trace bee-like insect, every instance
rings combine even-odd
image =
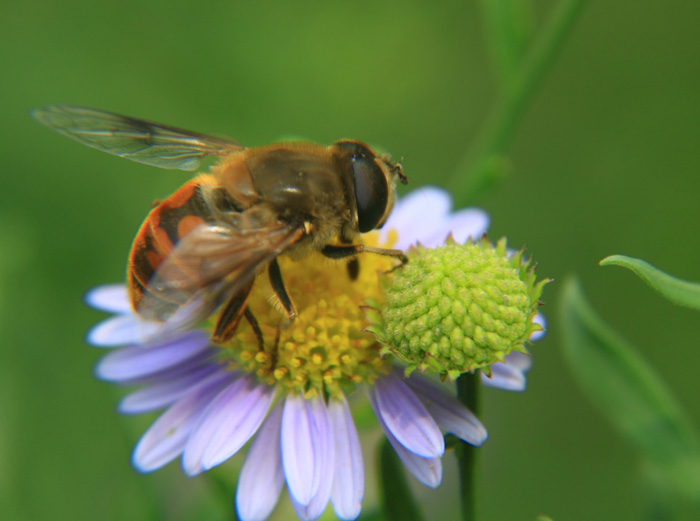
[[[193,171],[209,156],[220,158],[207,174],[198,175],[152,209],[136,235],[129,257],[127,273],[128,292],[134,310],[145,319],[158,321],[178,330],[192,326],[221,309],[211,340],[220,344],[230,339],[244,316],[263,343],[259,326],[246,305],[257,274],[267,269],[272,289],[292,322],[298,313],[284,285],[277,259],[283,253],[299,261],[315,250],[334,259],[349,258],[348,270],[351,277],[357,277],[357,253],[368,252],[392,256],[404,263],[407,259],[401,251],[368,247],[352,242],[361,234],[383,226],[394,204],[396,179],[406,183],[401,166],[356,140],[341,140],[327,147],[309,142],[293,142],[246,148],[230,138],[219,138],[89,108],[56,105],[34,111],[33,116],[43,124],[85,145],[131,160],[163,168]]]

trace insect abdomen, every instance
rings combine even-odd
[[[145,293],[149,292],[148,285],[159,266],[167,257],[182,237],[199,225],[213,219],[201,191],[201,179],[197,178],[187,183],[153,209],[144,221],[135,237],[129,258],[127,273],[127,281],[131,303],[134,310],[139,311],[141,302]],[[143,318],[162,320],[182,303],[164,301],[157,307],[162,316],[146,316]],[[154,298],[159,298],[157,294],[151,293]]]

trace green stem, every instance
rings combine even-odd
[[[510,142],[527,106],[552,63],[574,21],[587,0],[564,0],[556,6],[549,22],[542,35],[535,43],[525,59],[519,73],[515,77],[511,87],[504,91],[474,143],[466,152],[453,175],[448,181],[448,186],[455,195],[457,206],[462,206],[472,203],[496,181],[502,177],[505,151]]]
[[[476,480],[477,448],[464,442],[460,442],[456,448],[456,452],[460,477],[461,519],[465,521],[477,521]],[[474,373],[464,373],[457,379],[457,396],[461,403],[467,407],[470,411],[478,417],[480,413],[479,391],[480,387],[480,372]]]
[[[391,446],[388,440],[384,439],[379,448],[379,480],[381,488],[381,505],[385,520],[390,521],[422,521],[422,513],[411,491],[398,457]]]

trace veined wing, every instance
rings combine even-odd
[[[164,328],[168,334],[193,327],[213,313],[233,296],[239,293],[253,278],[259,270],[263,269],[276,257],[301,238],[304,233],[303,229],[278,220],[272,220],[250,226],[240,227],[224,224],[203,224],[184,236],[159,267],[147,287],[138,310],[143,317],[165,321]],[[255,212],[255,208],[243,213]],[[254,216],[249,221],[257,221]]]
[[[234,140],[229,138],[219,138],[99,110],[81,107],[62,105],[52,105],[45,108],[35,110],[31,113],[37,121],[62,134],[83,144],[102,151],[138,162],[163,168],[193,171],[197,169],[207,156],[223,156],[245,148]]]

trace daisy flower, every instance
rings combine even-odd
[[[88,334],[89,344],[113,349],[98,362],[95,373],[102,380],[138,387],[121,400],[118,411],[129,415],[164,410],[138,442],[132,457],[133,467],[142,472],[151,472],[180,457],[186,475],[195,476],[227,461],[250,441],[238,482],[235,505],[242,521],[262,521],[270,515],[285,485],[294,508],[302,520],[318,519],[330,502],[339,519],[355,519],[360,514],[365,478],[360,445],[347,397],[363,387],[381,427],[407,470],[427,487],[438,487],[442,477],[441,458],[445,450],[443,434],[448,432],[473,445],[482,445],[488,434],[483,426],[445,387],[416,373],[408,377],[380,353],[381,345],[366,331],[365,302],[382,302],[382,275],[396,262],[381,255],[362,254],[358,279],[351,282],[344,264],[313,255],[300,263],[279,258],[289,293],[294,299],[300,314],[288,329],[276,328],[283,316],[270,301],[267,277],[259,277],[248,305],[259,321],[265,349],[261,350],[256,333],[245,322],[227,345],[211,345],[207,328],[192,330],[146,346],[141,340],[146,324],[132,311],[124,285],[98,286],[86,295],[87,305],[114,315],[95,326]],[[426,248],[437,246],[451,233],[455,242],[481,237],[488,227],[489,217],[479,208],[451,212],[449,194],[436,188],[422,188],[400,200],[383,230],[362,236],[367,244],[405,249],[419,241]],[[514,351],[502,362],[491,365],[489,377],[483,375],[483,384],[509,390],[523,390],[530,358]]]

